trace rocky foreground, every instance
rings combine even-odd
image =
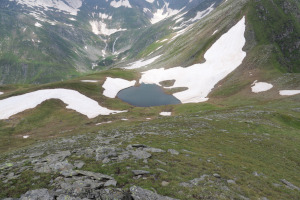
[[[201,115],[178,116],[170,118],[162,118],[154,122],[150,121],[142,122],[137,125],[130,124],[129,128],[112,124],[102,127],[90,133],[55,139],[33,145],[5,155],[0,155],[0,199],[8,197],[22,200],[49,199],[86,199],[113,200],[132,199],[136,200],[193,199],[274,199],[274,194],[281,195],[280,199],[298,199],[300,189],[297,183],[293,178],[298,172],[294,162],[297,158],[282,161],[287,148],[290,155],[298,155],[297,140],[298,129],[288,128],[284,124],[274,120],[267,120],[273,116],[277,116],[275,112],[256,110],[250,107],[228,112],[214,112]],[[289,137],[282,137],[283,130],[287,130]],[[287,168],[282,173],[280,166]]]
[[[45,173],[52,174],[53,178],[49,183],[49,189],[42,188],[29,191],[22,195],[19,200],[36,200],[34,199],[49,200],[55,199],[60,200],[101,199],[110,200],[122,199],[146,200],[144,199],[171,200],[174,198],[162,196],[153,191],[147,190],[137,186],[133,186],[127,189],[116,187],[119,185],[112,175],[108,175],[82,170],[81,169],[85,164],[85,162],[78,160],[72,162],[67,159],[72,155],[78,157],[86,156],[95,158],[95,160],[100,161],[105,164],[113,162],[121,162],[125,160],[132,159],[133,161],[142,159],[145,164],[151,157],[153,153],[166,153],[164,150],[148,147],[144,145],[128,145],[126,149],[117,148],[110,144],[112,140],[118,138],[119,134],[112,137],[103,138],[98,135],[97,140],[103,145],[95,149],[91,147],[79,149],[73,147],[74,151],[56,151],[55,153],[43,152],[54,143],[48,143],[40,145],[14,156],[13,159],[17,159],[23,157],[27,157],[16,162],[8,162],[8,160],[0,165],[1,172],[0,179],[4,183],[18,179],[21,173],[32,170],[38,173]],[[59,140],[56,144],[61,147],[69,147],[76,143],[76,141],[85,139],[79,136],[68,139]],[[132,170],[132,175],[134,179],[147,178],[151,172],[144,170]],[[176,150],[170,149],[169,153],[174,155],[179,154]],[[38,176],[33,179],[40,179]],[[5,198],[7,200],[14,198]]]

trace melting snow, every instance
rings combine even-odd
[[[172,113],[170,112],[161,112],[160,115],[163,116],[171,116]]]
[[[259,82],[255,81],[252,85],[252,87],[251,88],[253,93],[257,93],[267,91],[271,89],[272,87],[273,89],[273,85],[265,82]]]
[[[160,57],[162,55],[158,55],[160,56],[157,56],[147,60],[140,60],[130,64],[128,65],[131,65],[124,68],[128,69],[135,69],[143,67],[148,65],[152,63]]]
[[[176,80],[173,86],[168,88],[186,87],[189,89],[182,92],[175,93],[174,96],[183,103],[200,102],[206,101],[208,100],[207,96],[217,83],[238,67],[242,62],[246,55],[246,54],[242,49],[245,43],[244,33],[245,31],[245,16],[239,22],[217,40],[204,55],[206,62],[202,64],[196,64],[186,68],[178,67],[167,69],[162,68],[150,70],[143,73],[139,83],[159,84],[161,81],[170,80]]]
[[[5,94],[2,92],[0,92],[0,95]]]
[[[97,83],[99,81],[95,80],[81,80],[81,82],[90,83]]]
[[[197,12],[196,16],[192,19],[190,20],[193,22],[199,20],[203,18],[213,11],[214,10],[213,6],[216,4],[213,3],[210,7],[203,11],[201,11]]]
[[[52,99],[58,99],[62,101],[67,104],[66,108],[74,110],[82,114],[87,116],[89,118],[93,118],[99,115],[106,115],[118,113],[127,111],[120,111],[110,110],[106,108],[101,106],[94,100],[83,95],[77,91],[73,90],[65,89],[46,89],[44,90],[40,90],[33,92],[17,96],[14,96],[6,99],[0,100],[0,119],[7,119],[12,116],[18,113],[25,111],[25,110],[34,108],[38,105],[47,100]]]
[[[96,126],[100,126],[99,125],[112,123],[112,121],[106,121],[108,122],[97,123]]]
[[[42,25],[38,22],[36,22],[35,25],[37,27],[42,27]]]
[[[106,81],[105,82],[102,87],[106,90],[103,91],[103,95],[110,98],[115,98],[120,90],[130,87],[135,85],[136,81],[135,80],[131,81],[123,80],[125,79],[115,78],[107,77]]]
[[[23,138],[26,139],[30,137],[28,135],[24,135]]]
[[[118,8],[122,6],[130,8],[132,8],[132,7],[129,2],[128,0],[118,0],[120,1],[116,0],[114,0],[109,4],[113,7]]]
[[[66,12],[72,15],[77,15],[77,13],[82,5],[82,1],[80,0],[67,0],[61,1],[63,0],[17,0],[15,1],[19,4],[25,5],[28,7],[32,8],[37,7],[42,8],[46,10],[52,9]]]
[[[127,29],[108,29],[106,24],[104,22],[100,21],[90,21],[90,25],[92,26],[92,32],[97,35],[101,34],[106,35],[111,35],[117,32],[121,31],[125,31]]]
[[[300,94],[300,90],[280,90],[279,93],[280,95],[285,96],[289,96],[293,95]]]
[[[156,13],[153,14],[153,16],[150,21],[153,25],[154,24],[169,17],[173,16],[179,13],[183,9],[179,10],[174,10],[170,8],[169,7],[169,3],[164,2],[166,3],[165,4],[162,8],[157,10]]]

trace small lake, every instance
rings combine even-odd
[[[140,86],[136,87],[131,87],[121,90],[117,95],[117,97],[121,99],[123,101],[135,106],[142,107],[148,107],[155,106],[168,105],[181,104],[181,102],[176,98],[172,95],[165,94],[161,87],[157,85],[153,84],[141,84]]]

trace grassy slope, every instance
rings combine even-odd
[[[232,197],[240,200],[240,195],[254,199],[264,197],[271,199],[296,199],[300,197],[297,191],[288,189],[283,186],[279,187],[273,186],[274,182],[280,184],[280,179],[286,179],[299,187],[300,181],[298,174],[299,170],[300,140],[299,130],[300,118],[299,112],[294,110],[300,106],[296,97],[278,101],[273,101],[247,106],[222,107],[209,104],[190,104],[173,107],[175,117],[156,117],[161,108],[152,108],[153,114],[147,114],[154,119],[150,121],[145,120],[145,116],[134,117],[131,112],[125,117],[130,117],[131,121],[125,122],[117,121],[100,127],[94,126],[95,120],[89,120],[82,124],[85,128],[68,133],[59,133],[73,135],[91,133],[90,136],[100,131],[106,135],[118,133],[159,133],[158,135],[144,134],[135,137],[129,144],[141,143],[166,150],[172,148],[180,152],[179,156],[169,156],[169,154],[154,154],[147,165],[149,166],[148,170],[154,175],[145,180],[141,179],[137,180],[132,179],[131,169],[142,169],[146,164],[142,162],[125,161],[120,163],[105,165],[90,158],[72,156],[70,160],[83,160],[87,163],[83,169],[108,174],[113,174],[120,186],[128,187],[133,184],[152,190],[153,188],[160,194],[167,195],[181,199],[189,199],[210,198],[227,199]],[[24,182],[19,179],[9,184],[1,184],[0,197],[11,195],[15,196],[35,186],[29,185],[31,178]],[[178,186],[179,183],[199,177],[204,174],[210,175],[206,181],[191,189]],[[70,112],[70,118],[65,117],[67,112],[63,112],[63,124],[72,121],[76,123],[85,119]],[[35,111],[41,115],[47,111],[46,107],[54,105],[50,101]],[[42,182],[46,188],[46,182],[50,179],[47,175],[30,172],[34,176],[39,175],[46,178]],[[36,139],[40,141],[44,139],[40,134],[32,137],[28,141]],[[167,181],[171,184],[165,188],[161,186],[161,181]],[[217,179],[211,176],[215,172],[221,175],[222,179]],[[236,184],[232,185],[225,183],[230,179],[236,180]],[[77,145],[81,146],[89,146],[89,140],[85,138],[85,143]],[[166,162],[166,166],[158,163],[156,159]],[[43,133],[44,137],[50,137],[44,128]],[[157,171],[157,168],[165,169],[168,173]],[[51,117],[58,117],[50,112],[46,114]],[[36,118],[40,124],[45,118]],[[21,183],[20,190],[15,190],[12,186],[18,187]],[[139,109],[139,112],[145,112],[150,109]],[[257,172],[260,176],[254,176],[253,172]],[[123,143],[122,147],[126,147],[128,143]],[[225,191],[226,186],[231,191]],[[54,127],[49,126],[49,131]],[[17,142],[11,145],[19,145]],[[187,150],[193,153],[183,151]],[[21,176],[25,176],[26,172]]]
[[[252,25],[258,45],[266,45],[272,44],[274,49],[273,48],[274,58],[274,67],[278,67],[281,71],[296,72],[300,72],[300,49],[299,45],[300,25],[299,21],[300,5],[298,1],[292,0],[279,0],[269,1],[263,0],[265,1],[250,1],[250,6],[248,15],[248,19]]]

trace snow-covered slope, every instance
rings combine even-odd
[[[161,69],[155,69],[143,72],[143,74],[140,80],[141,83],[152,83],[160,85],[160,82],[168,80],[175,80],[174,86],[168,88],[188,87],[188,89],[182,92],[176,93],[173,95],[183,103],[200,102],[206,101],[209,93],[218,82],[224,78],[241,64],[246,55],[246,54],[242,49],[245,44],[244,31],[245,33],[245,16],[240,21],[225,34],[220,37],[204,55],[206,62],[202,64],[196,64],[185,68],[181,67],[176,67],[169,69],[159,68]]]
[[[0,119],[7,119],[14,115],[29,109],[35,108],[38,105],[47,100],[52,99],[58,99],[62,101],[67,104],[66,108],[74,110],[82,114],[87,116],[89,118],[93,118],[99,115],[108,115],[123,112],[125,111],[120,111],[110,110],[99,105],[96,101],[85,96],[76,91],[72,90],[64,89],[47,89],[43,90],[40,90],[18,96],[11,97],[0,101]]]
[[[16,57],[9,65],[0,65],[0,71],[3,75],[0,79],[0,83],[41,83],[62,80],[79,74],[83,72],[92,71],[108,67],[125,60],[135,61],[136,51],[141,51],[158,39],[174,31],[175,26],[183,27],[197,22],[202,17],[220,4],[221,0],[184,0],[178,1],[166,0],[51,0],[2,0],[0,4],[1,14],[4,20],[0,24],[0,43],[1,41],[0,52],[11,49],[9,55],[0,54],[0,60],[9,57]],[[180,19],[180,23],[174,23],[173,18]],[[29,47],[32,51],[24,51]],[[134,64],[139,66],[139,61]],[[33,64],[37,62],[41,64]]]

